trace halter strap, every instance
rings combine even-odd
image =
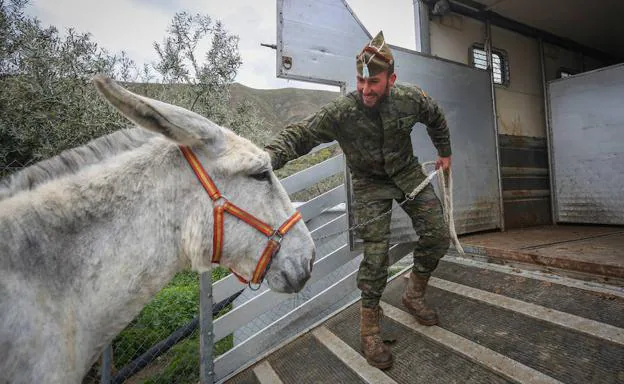
[[[252,287],[251,284],[255,284],[259,287],[263,280],[271,264],[273,258],[280,249],[282,240],[286,233],[302,218],[301,214],[297,211],[290,217],[276,230],[268,224],[252,215],[229,201],[226,197],[222,195],[195,155],[189,147],[180,145],[179,148],[200,182],[210,197],[213,202],[214,229],[213,230],[213,248],[212,263],[220,264],[222,253],[224,233],[224,217],[226,212],[243,221],[263,234],[268,238],[268,242],[249,281],[238,274],[230,268],[230,271],[242,282]],[[218,204],[220,200],[224,203]]]
[[[198,179],[212,200],[215,201],[222,197],[219,191],[214,183],[205,170],[202,165],[197,158],[190,148],[186,146],[180,145],[179,147],[187,161],[193,170]]]

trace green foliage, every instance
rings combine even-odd
[[[119,115],[112,112],[96,95],[95,89],[91,85],[89,79],[94,73],[103,73],[113,76],[117,76],[121,57],[110,54],[98,48],[88,34],[81,34],[69,28],[65,37],[61,37],[55,27],[43,27],[38,20],[26,17],[22,11],[28,2],[21,0],[0,0],[0,21],[2,33],[0,40],[0,143],[0,165],[16,161],[24,163],[49,157],[63,150],[80,144],[118,128],[125,123]],[[130,65],[129,59],[123,54],[124,65]]]
[[[137,318],[123,331],[118,335],[113,344],[115,360],[115,365],[119,367],[123,366],[142,354],[155,344],[167,337],[177,329],[191,321],[198,314],[199,300],[199,289],[198,278],[192,281],[182,278],[181,282],[186,283],[178,285],[170,284],[160,291],[149,304],[145,306]]]
[[[334,145],[322,149],[318,151],[307,154],[289,162],[279,170],[275,171],[276,176],[281,179],[306,169],[341,153],[340,147],[338,145]]]
[[[178,328],[188,323],[198,314],[199,302],[199,273],[191,271],[186,271],[176,274],[170,283],[157,294],[143,309],[130,325],[120,333],[113,343],[115,362],[115,366],[122,367],[146,351],[155,344],[166,338]],[[212,270],[213,283],[230,274],[227,269],[219,267]],[[222,311],[221,315],[229,311],[229,307]]]
[[[213,283],[231,274],[229,270],[223,267],[218,267],[212,268],[212,279]]]
[[[388,273],[388,277],[391,277],[395,275],[404,269],[403,267],[399,267],[391,266],[389,269]]]
[[[63,36],[54,26],[44,27],[38,19],[27,17],[23,12],[29,0],[0,0],[0,170],[5,172],[9,165],[29,164],[47,158],[128,125],[128,121],[110,107],[97,93],[90,80],[95,73],[102,73],[124,82],[144,82],[153,80],[155,69],[166,86],[156,87],[149,96],[196,111],[258,143],[268,139],[262,120],[256,117],[255,108],[249,102],[241,101],[233,105],[229,103],[229,88],[241,64],[238,48],[238,37],[230,35],[219,21],[213,22],[209,16],[200,15],[190,16],[183,12],[175,15],[162,43],[153,43],[160,60],[152,67],[145,65],[140,71],[127,53],[113,54],[99,48],[88,33],[79,33],[70,28]],[[206,56],[198,56],[198,48],[205,39],[211,42]]]
[[[340,147],[337,144],[306,155],[287,163],[284,167],[275,172],[278,178],[284,178],[291,175],[306,169],[314,165],[322,162],[341,153]],[[294,193],[290,196],[293,201],[307,201],[338,186],[344,182],[344,175],[337,174],[319,182],[301,191]]]
[[[143,382],[147,384],[194,383],[198,380],[200,368],[199,364],[200,360],[199,351],[199,342],[198,338],[183,340],[171,349],[171,353],[173,357],[163,371],[151,377]]]
[[[192,271],[188,270],[177,273],[174,277],[168,284],[165,288],[170,287],[179,287],[183,286],[194,287],[199,288],[199,273]],[[214,277],[214,270],[213,275]]]
[[[172,348],[171,353],[172,357],[164,369],[143,382],[145,384],[195,384],[198,380],[200,370],[199,337],[197,336],[193,338],[185,340]],[[233,336],[229,335],[215,344],[214,353],[215,358],[233,347]]]

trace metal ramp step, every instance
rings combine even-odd
[[[334,315],[318,327],[273,352],[265,359],[228,380],[228,383],[452,383],[624,383],[624,331],[623,326],[624,292],[619,288],[509,268],[446,257],[437,270],[426,299],[437,308],[440,316],[440,326],[426,327],[418,325],[399,302],[406,282],[405,278],[396,278],[390,282],[382,299],[384,310],[383,337],[396,340],[392,346],[395,362],[391,369],[383,371],[368,366],[359,349],[359,302]]]
[[[312,334],[308,333],[292,343],[281,349],[267,359],[268,362],[284,383],[300,383],[304,384],[311,383],[327,382],[336,383],[366,383],[366,381],[360,378],[354,370],[350,369],[345,369],[346,366],[339,356],[333,353],[316,337]]]
[[[468,359],[456,353],[442,344],[431,339],[400,321],[403,319],[402,312],[409,318],[409,314],[386,305],[384,309],[384,314],[382,338],[396,340],[391,346],[395,361],[393,368],[384,372],[397,383],[412,383],[416,382],[429,383],[448,383],[457,382],[478,384],[479,383],[505,383],[509,382],[478,365],[474,364]],[[359,302],[352,306],[327,322],[326,327],[354,350],[359,350],[360,346],[359,335],[359,327],[353,327],[359,324]]]
[[[617,290],[599,289],[600,285],[592,286],[590,282],[562,278],[548,274],[527,273],[519,270],[512,274],[502,272],[510,269],[489,264],[487,268],[479,267],[474,263],[458,258],[449,258],[449,262],[442,259],[434,277],[493,293],[535,304],[600,322],[624,328],[624,300],[616,300]],[[620,294],[624,298],[624,288]],[[591,286],[591,290],[585,289]]]
[[[437,303],[437,307],[441,314],[440,327],[465,338],[565,383],[614,383],[618,381],[611,370],[619,365],[624,373],[624,346],[580,331],[571,329],[552,323],[553,318],[547,318],[544,312],[544,320],[538,320],[524,313],[499,307],[495,304],[469,298],[455,293],[432,287],[428,293],[430,302]],[[401,304],[391,295],[401,293],[397,284],[388,293],[387,301],[395,306]],[[599,326],[593,330],[600,331]],[[572,326],[572,320],[567,324]]]

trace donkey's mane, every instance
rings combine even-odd
[[[82,146],[67,150],[58,155],[39,162],[0,180],[0,201],[16,194],[21,191],[34,189],[35,187],[65,175],[73,174],[87,166],[92,165],[128,150],[139,147],[158,134],[139,128],[125,128],[95,139]]]

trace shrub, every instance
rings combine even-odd
[[[152,346],[167,337],[177,329],[193,320],[198,314],[199,302],[199,276],[197,272],[185,271],[177,274],[168,285],[159,292],[143,309],[140,313],[118,336],[113,343],[113,355],[115,359],[115,366],[121,368],[145,352]],[[213,282],[229,275],[229,270],[219,267],[213,269],[212,274]],[[220,314],[228,313],[230,305],[222,310]],[[200,349],[197,344],[196,349]]]

